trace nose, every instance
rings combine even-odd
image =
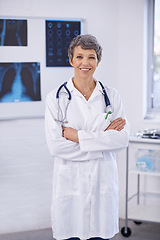
[[[89,64],[88,58],[83,58],[82,63],[83,66],[88,66]]]

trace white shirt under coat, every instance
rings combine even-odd
[[[67,87],[71,93],[72,98],[68,107],[66,119],[69,123],[62,124],[66,127],[71,127],[78,130],[79,143],[73,142],[65,139],[62,135],[62,129],[61,124],[53,119],[57,119],[58,109],[56,95],[58,88],[53,90],[47,95],[46,102],[45,125],[47,142],[50,153],[54,158],[53,185],[52,210],[51,210],[53,237],[58,240],[65,239],[72,237],[78,237],[81,239],[88,239],[92,237],[111,238],[119,231],[118,214],[119,195],[118,190],[118,178],[116,158],[116,152],[126,148],[128,144],[129,134],[129,125],[127,121],[124,129],[120,131],[112,130],[104,131],[110,123],[110,122],[119,117],[126,119],[124,110],[121,99],[118,93],[115,89],[106,87],[105,88],[111,103],[112,109],[112,113],[105,120],[106,110],[104,98],[100,84],[96,80],[96,86],[88,102],[84,97],[73,85],[72,78],[67,82]],[[60,93],[60,102],[62,111],[65,111],[68,96],[63,88]],[[125,164],[122,158],[122,164]]]

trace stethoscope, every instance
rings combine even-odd
[[[69,90],[66,85],[68,83],[66,82],[62,84],[58,89],[56,94],[56,98],[58,102],[58,109],[57,118],[53,119],[56,121],[62,123],[68,123],[67,119],[66,121],[67,110],[70,102],[72,98],[71,94]],[[105,119],[107,119],[109,114],[112,114],[112,111],[110,101],[107,94],[105,89],[102,83],[99,81],[100,84],[102,89],[102,93],[104,97],[106,109],[106,115]],[[63,115],[62,109],[61,109],[59,100],[60,98],[60,92],[62,89],[63,87],[66,91],[67,96],[68,95],[67,102],[64,113]]]

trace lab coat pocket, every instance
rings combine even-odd
[[[56,189],[56,197],[63,197],[68,196],[79,195],[79,170],[77,165],[74,166],[62,165],[60,166],[59,166],[57,174]]]

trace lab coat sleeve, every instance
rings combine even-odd
[[[91,152],[98,151],[119,151],[128,146],[129,138],[130,126],[126,118],[125,113],[121,99],[120,95],[118,93],[115,89],[112,89],[112,97],[109,98],[112,100],[111,102],[113,114],[113,120],[118,118],[119,117],[126,119],[126,124],[123,130],[119,131],[114,130],[100,131],[91,132],[82,130],[78,132],[79,141],[80,145],[80,149],[83,151],[87,151]]]
[[[79,143],[73,142],[62,137],[62,128],[60,123],[55,121],[54,119],[57,118],[57,105],[56,98],[55,94],[51,93],[47,96],[46,100],[45,119],[45,127],[46,139],[47,143],[51,156],[60,158],[65,160],[74,161],[86,161],[91,159],[102,158],[103,156],[102,152],[100,151],[94,152],[82,151],[80,148]]]

